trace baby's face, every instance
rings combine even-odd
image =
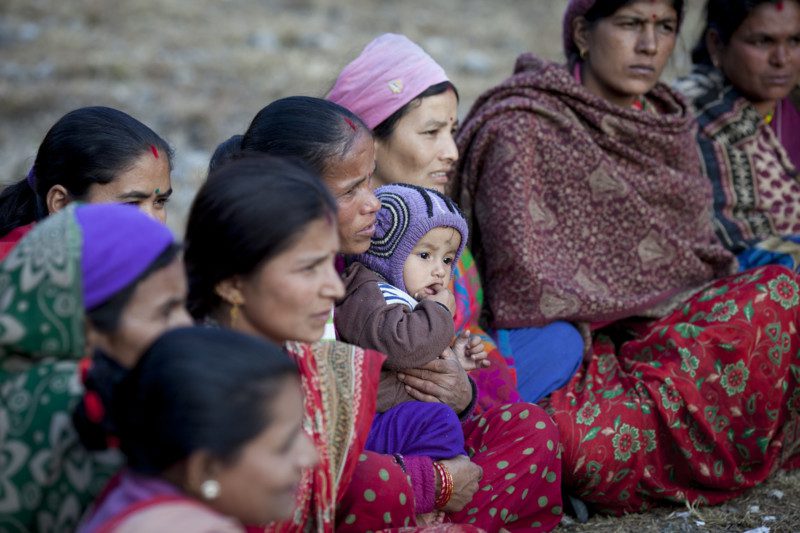
[[[418,300],[434,294],[449,286],[455,255],[460,245],[461,239],[460,233],[453,228],[445,227],[438,227],[431,230],[423,236],[406,259],[403,270],[403,279],[407,293]]]

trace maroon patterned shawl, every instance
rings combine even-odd
[[[701,173],[692,117],[682,99],[661,83],[647,95],[650,112],[616,106],[592,94],[577,83],[565,68],[523,53],[518,59],[514,75],[477,99],[456,140],[462,155],[453,190],[473,223],[473,246],[486,283],[487,298],[494,328],[534,327],[560,319],[584,322],[600,322],[644,313],[681,293],[696,288],[736,267],[733,258],[718,242],[711,227],[711,188]]]

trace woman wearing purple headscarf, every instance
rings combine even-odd
[[[72,205],[49,217],[26,235],[0,265],[0,456],[4,457],[0,478],[0,531],[73,531],[84,509],[97,495],[110,475],[121,465],[117,456],[109,453],[91,453],[79,442],[69,416],[77,403],[75,422],[94,447],[105,447],[105,433],[100,428],[104,411],[98,393],[88,391],[82,403],[81,375],[90,374],[87,356],[97,349],[108,355],[96,355],[96,363],[122,370],[133,366],[144,349],[165,329],[190,324],[189,314],[184,310],[186,284],[178,249],[168,228],[132,207],[117,205]]]
[[[709,505],[733,498],[764,479],[779,466],[792,464],[797,448],[799,384],[796,363],[800,293],[797,276],[784,268],[768,267],[731,278],[737,263],[716,239],[711,223],[711,189],[701,172],[694,136],[695,122],[683,99],[658,80],[675,46],[683,5],[682,0],[571,0],[563,23],[568,66],[551,64],[526,53],[519,57],[513,76],[478,98],[457,137],[464,157],[459,166],[457,190],[475,225],[473,243],[487,283],[487,298],[494,327],[514,333],[561,320],[574,324],[585,335],[585,356],[574,375],[545,401],[561,433],[565,489],[609,513],[636,512],[662,501]],[[524,346],[512,354],[518,365],[530,364]]]

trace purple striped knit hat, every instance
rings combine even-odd
[[[461,241],[454,258],[454,265],[458,260],[468,240],[468,230],[466,221],[454,202],[437,191],[408,184],[391,184],[379,188],[374,192],[381,203],[381,208],[377,214],[376,227],[369,250],[365,253],[354,256],[353,260],[361,263],[382,276],[391,284],[407,293],[403,278],[403,268],[406,260],[415,246],[424,235],[436,227],[451,227],[461,234]]]

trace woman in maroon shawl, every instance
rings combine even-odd
[[[717,241],[711,225],[711,189],[700,170],[691,117],[682,99],[657,81],[674,47],[683,6],[681,0],[571,0],[564,19],[564,38],[569,67],[547,63],[527,53],[519,58],[513,76],[478,99],[458,135],[461,162],[455,186],[462,206],[473,216],[475,249],[487,283],[487,298],[494,328],[517,331],[565,319],[585,334],[585,359],[569,382],[544,400],[559,428],[564,449],[563,474],[565,488],[607,513],[640,511],[661,500],[711,505],[733,497],[763,480],[778,467],[789,465],[796,451],[800,401],[797,322],[800,294],[796,275],[780,267],[767,267],[735,277],[736,261]],[[526,353],[513,353],[518,364],[524,364]]]

